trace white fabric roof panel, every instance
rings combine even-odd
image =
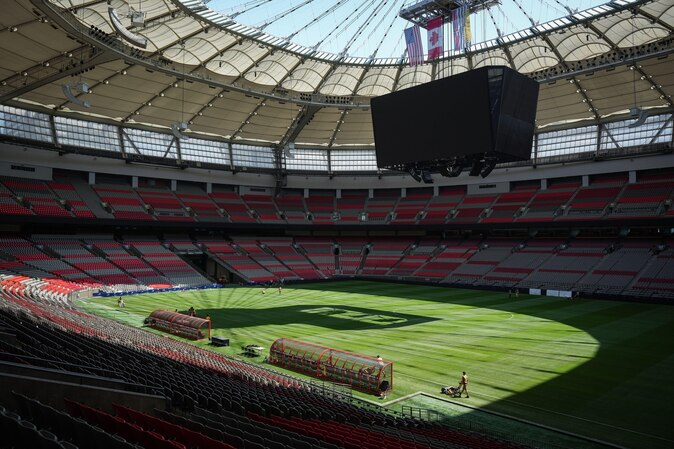
[[[432,70],[432,66],[428,64],[414,67],[402,67],[398,83],[395,90],[400,90],[418,85],[432,80],[431,72]]]
[[[281,52],[277,52],[272,55],[268,55],[247,72],[244,76],[247,80],[258,85],[269,86],[275,86],[280,85],[283,79],[288,76],[290,70],[298,64],[299,58],[290,54]]]
[[[593,114],[588,111],[589,105],[582,102],[583,98],[581,94],[576,92],[577,88],[575,85],[564,80],[560,80],[551,85],[541,85],[539,92],[539,99],[536,120],[537,126],[543,126],[557,121],[564,122],[576,119],[589,119],[594,118]]]
[[[509,47],[515,68],[519,71],[524,73],[528,73],[545,68],[553,67],[560,62],[554,53],[543,39],[537,40],[529,40],[513,45]]]
[[[335,137],[334,146],[357,145],[370,145],[374,143],[374,139],[371,115],[371,111],[353,110],[349,114],[344,116],[344,120]]]
[[[356,94],[361,96],[372,97],[386,94],[391,92],[395,83],[395,80],[399,69],[396,67],[376,67],[370,69],[363,77]]]
[[[290,76],[282,83],[282,87],[297,92],[312,92],[317,89],[322,80],[324,75],[330,70],[330,64],[312,60],[306,60],[295,69]]]
[[[436,75],[437,79],[443,78],[465,72],[469,70],[469,67],[467,58],[461,58],[455,59],[442,61],[438,63]]]
[[[304,127],[295,140],[296,144],[307,145],[327,146],[332,135],[337,126],[337,122],[341,119],[342,114],[338,109],[330,108],[323,108],[317,112],[311,122]]]
[[[320,89],[320,93],[327,95],[342,96],[352,95],[357,87],[360,77],[365,70],[362,68],[350,66],[340,66],[335,69],[325,80],[323,85]]]
[[[473,68],[478,68],[483,66],[502,65],[512,67],[505,52],[501,49],[494,49],[488,51],[477,54],[472,56]]]

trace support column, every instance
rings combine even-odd
[[[136,189],[137,187],[138,189],[138,176],[132,176],[132,188]]]
[[[373,198],[374,196],[374,190],[373,188],[369,188],[368,191],[368,198]]]
[[[91,185],[95,185],[96,181],[96,173],[94,172],[89,172],[88,175],[88,184]]]
[[[401,191],[400,196],[401,198],[405,198],[406,196],[406,188],[404,187],[400,189],[402,190]]]
[[[543,190],[547,190],[548,188],[548,180],[546,179],[541,179],[540,184],[540,189]]]
[[[589,185],[589,176],[587,175],[583,175],[582,178],[582,187],[588,187]]]
[[[212,192],[212,184],[211,182],[207,182],[206,185],[206,192],[207,194],[211,194]]]
[[[173,179],[171,181],[171,190],[172,192],[176,192],[177,190],[177,180]]]
[[[341,199],[342,197],[342,189],[336,189],[336,198]]]

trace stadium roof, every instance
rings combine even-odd
[[[618,0],[510,34],[471,46],[468,50],[447,52],[443,59],[413,67],[403,58],[364,58],[319,51],[270,34],[211,10],[200,0],[145,0],[139,3],[146,18],[143,26],[132,25],[132,13],[140,9],[135,2],[96,0],[15,0],[3,5],[1,27],[0,102],[26,108],[48,109],[58,114],[168,129],[177,122],[187,122],[190,131],[237,141],[277,145],[291,142],[312,147],[358,148],[374,146],[369,106],[370,98],[485,65],[507,65],[542,82],[537,115],[538,128],[587,121],[595,122],[626,114],[631,106],[672,110],[674,5],[670,0]],[[89,92],[70,91],[80,102],[67,100],[63,86],[85,81]],[[147,40],[145,49],[129,41],[143,38]],[[86,98],[91,107],[79,104]],[[119,20],[117,30],[112,20]]]

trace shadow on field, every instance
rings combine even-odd
[[[391,312],[348,306],[338,306],[340,307],[318,305],[289,306],[260,309],[233,308],[219,309],[200,309],[198,312],[200,316],[211,316],[214,328],[222,328],[235,327],[239,328],[264,325],[309,324],[335,330],[343,330],[382,329],[409,326],[435,321],[437,318]]]
[[[612,301],[588,300],[573,300],[522,295],[519,299],[509,299],[507,293],[363,281],[343,281],[339,282],[294,285],[292,288],[351,293],[382,295],[387,297],[450,303],[532,316],[561,323],[585,332],[598,341],[599,347],[594,357],[570,370],[548,381],[486,405],[482,409],[504,413],[606,440],[627,447],[674,447],[674,428],[671,424],[671,418],[674,414],[674,384],[667,380],[674,370],[674,307],[669,306]],[[488,383],[491,379],[479,379],[479,372],[472,372],[472,385],[475,396],[479,396],[479,383]],[[531,355],[535,357],[554,358],[561,355],[553,351]],[[307,318],[314,322],[316,315],[308,314]],[[405,325],[415,324],[411,318]],[[558,341],[564,341],[563,333]]]

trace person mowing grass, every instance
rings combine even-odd
[[[461,397],[463,392],[467,393],[466,394],[466,398],[469,398],[469,394],[467,389],[468,381],[468,377],[465,371],[464,370],[459,383],[459,397]]]

